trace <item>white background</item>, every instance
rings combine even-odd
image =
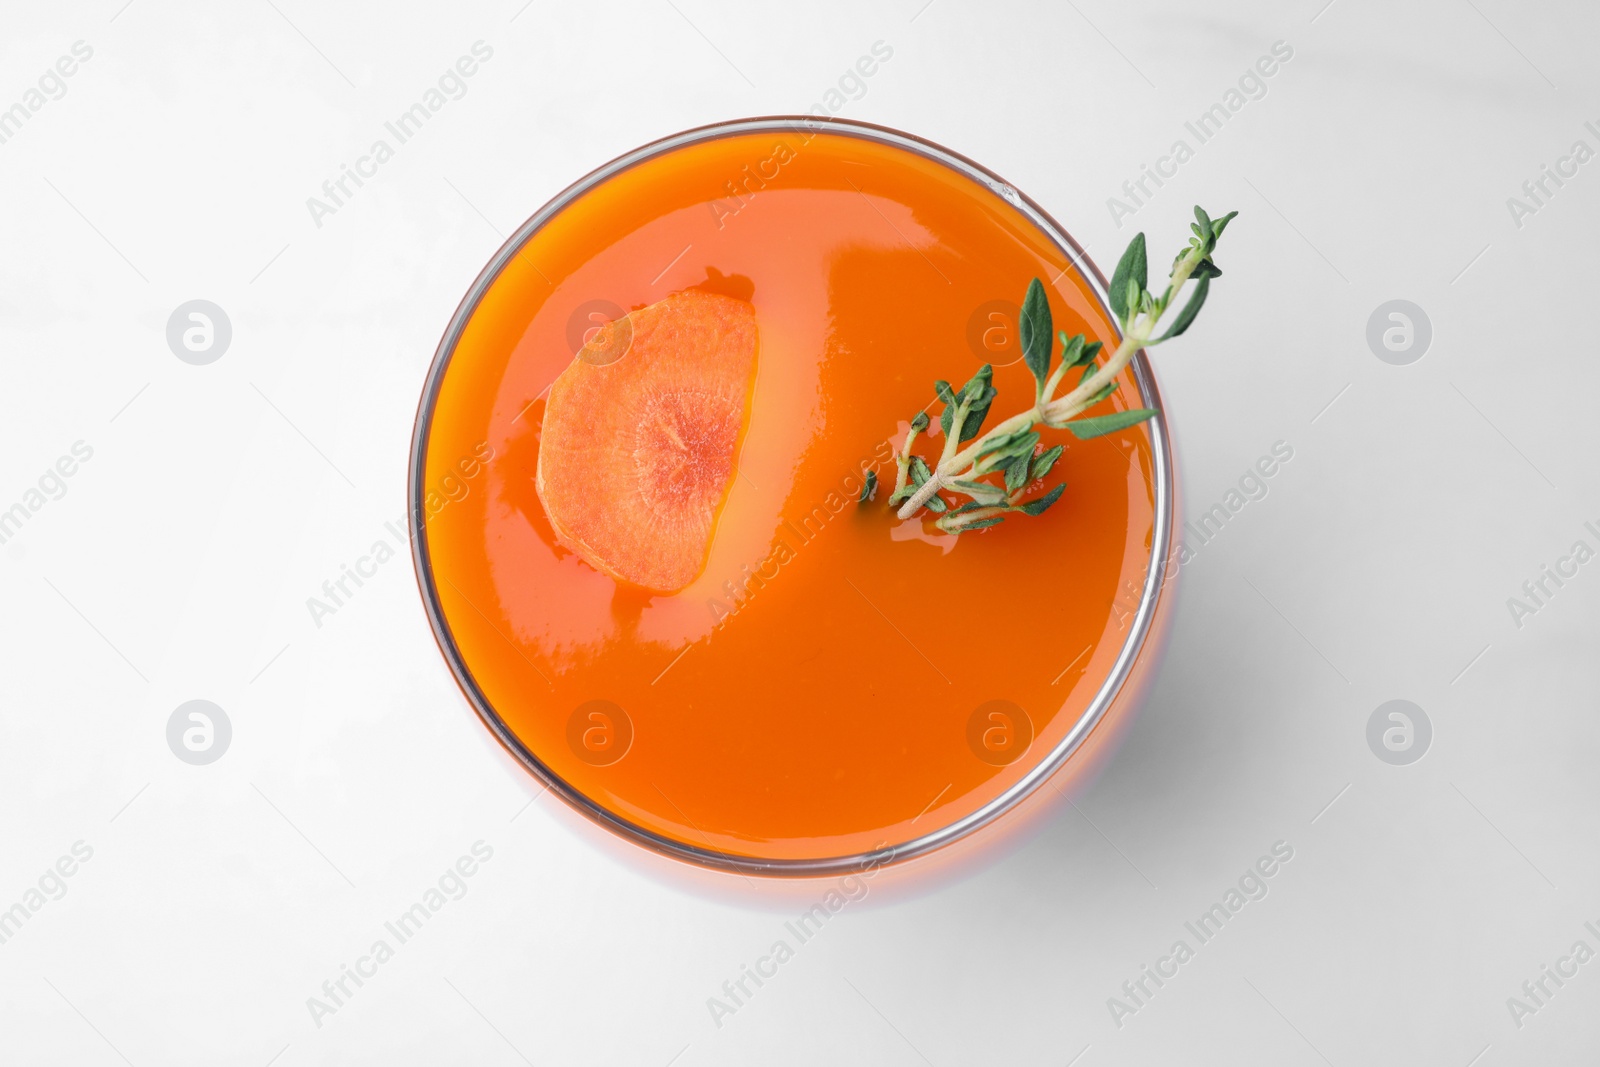
[[[1600,962],[1591,962],[1518,1028],[1505,1002],[1600,921],[1595,705],[1600,563],[1591,563],[1518,628],[1505,602],[1600,520],[1592,322],[1600,162],[1590,162],[1519,228],[1505,202],[1600,120],[1593,7],[1469,0],[1190,4],[815,3],[761,11],[719,0],[560,5],[545,0],[414,5],[99,0],[74,5],[7,5],[0,34],[0,108],[16,102],[79,39],[94,55],[0,150],[0,509],[13,505],[80,439],[94,455],[0,552],[0,647],[6,649],[0,741],[0,909],[12,905],[80,839],[94,854],[0,951],[0,1061],[35,1064],[919,1064],[1535,1064],[1592,1062],[1600,1035]],[[1107,271],[1135,227],[1176,248],[1193,204],[1242,211],[1218,253],[1225,271],[1196,330],[1158,355],[1190,513],[1211,506],[1280,439],[1295,456],[1183,573],[1168,653],[1149,702],[1109,771],[1019,852],[923,895],[852,904],[720,1028],[705,1002],[769,948],[802,902],[764,908],[670,881],[596,842],[493,745],[456,690],[429,636],[408,558],[398,556],[318,629],[304,603],[403,514],[407,449],[421,380],[451,311],[504,236],[569,181],[644,141],[721,118],[807,110],[878,40],[895,53],[840,112],[924,135],[989,165],[1056,214]],[[305,1003],[480,838],[495,850],[469,887],[319,1028]],[[314,225],[305,202],[481,38],[494,59],[339,212]],[[1295,859],[1137,1014],[1116,1025],[1106,1004],[1279,839]],[[1120,230],[1105,201],[1158,157],[1278,39],[1294,58]],[[209,367],[180,363],[164,339],[168,314],[194,297],[219,303],[233,321],[232,347]],[[180,763],[164,739],[168,715],[194,697],[216,701],[233,721],[232,748],[209,767]],[[1371,311],[1394,297],[1417,302],[1433,322],[1432,348],[1410,367],[1380,363],[1364,339]],[[1403,696],[1432,718],[1432,750],[1405,768],[1379,762],[1364,738],[1373,709]]]

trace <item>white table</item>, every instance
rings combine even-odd
[[[98,2],[8,11],[0,48],[0,108],[21,103],[0,144],[0,509],[24,506],[0,553],[0,639],[7,651],[0,739],[0,909],[23,904],[0,950],[0,1059],[71,1064],[891,1064],[1484,1064],[1586,1062],[1600,1033],[1600,962],[1560,963],[1578,939],[1600,951],[1595,629],[1600,563],[1588,562],[1534,604],[1522,590],[1580,540],[1600,550],[1593,319],[1600,162],[1561,164],[1576,140],[1600,151],[1594,8],[1488,0],[1415,4],[1117,4],[824,3],[778,16],[710,0],[599,6],[468,2],[400,16],[381,4]],[[800,904],[758,910],[665,883],[594,844],[477,726],[432,646],[406,554],[385,561],[335,613],[313,620],[305,604],[399,521],[415,398],[438,337],[467,284],[509,231],[570,180],[644,140],[731,116],[800,111],[836,100],[841,114],[912,130],[989,164],[1055,213],[1107,268],[1136,227],[1163,250],[1195,204],[1242,211],[1219,253],[1225,272],[1196,331],[1158,356],[1189,514],[1212,507],[1280,440],[1294,456],[1184,569],[1168,656],[1148,704],[1109,771],[1017,854],[931,894],[851,905],[719,1027],[706,1002],[766,952]],[[494,850],[452,900],[326,1014],[306,1007],[478,840]],[[167,719],[193,698],[223,707],[233,731],[223,759],[191,767],[168,751]],[[224,308],[233,337],[216,362],[193,367],[168,350],[167,318],[192,298]],[[1394,766],[1368,748],[1367,720],[1390,699],[1414,701],[1432,725],[1426,757]],[[1395,298],[1423,308],[1433,336],[1421,360],[1394,366],[1368,348],[1368,316]],[[478,40],[493,54],[383,163],[361,157]],[[1186,930],[1280,840],[1294,855],[1206,944]],[[1280,40],[1294,53],[1203,143],[1187,128]],[[1107,200],[1158,163],[1172,175],[1117,226]],[[828,94],[879,40],[894,51],[852,99]],[[1183,938],[1194,955],[1135,1002],[1125,991]],[[1546,164],[1577,171],[1533,203],[1522,190]],[[344,163],[368,173],[330,206]],[[1541,966],[1577,969],[1557,987]],[[1180,137],[1193,157],[1161,162]]]

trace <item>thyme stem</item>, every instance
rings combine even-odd
[[[997,424],[963,449],[961,438],[976,432],[967,430],[968,417],[975,409],[980,423],[994,392],[988,385],[988,365],[957,395],[938,382],[947,410],[942,422],[946,437],[937,465],[918,467],[915,477],[928,476],[913,489],[912,442],[927,425],[926,415],[919,415],[897,460],[898,479],[890,504],[903,500],[896,513],[901,520],[914,517],[941,490],[961,482],[958,492],[981,495],[940,520],[941,527],[954,532],[998,523],[1006,510],[1037,514],[1059,497],[1060,487],[1039,501],[1018,505],[1022,485],[1041,472],[1028,466],[1038,437],[1032,427],[1067,428],[1081,439],[1128,426],[1156,414],[1145,409],[1075,422],[1075,417],[1101,400],[1137,352],[1177,337],[1188,328],[1206,298],[1210,279],[1221,274],[1209,258],[1224,228],[1237,212],[1214,221],[1196,206],[1195,236],[1173,264],[1165,290],[1158,299],[1145,288],[1146,271],[1144,234],[1137,235],[1120,261],[1108,294],[1123,336],[1111,356],[1062,397],[1053,396],[1069,368],[1092,361],[1099,345],[1085,346],[1082,336],[1065,338],[1062,362],[1051,372],[1050,314],[1041,282],[1035,278],[1023,308],[1023,348],[1037,383],[1035,405]],[[1154,331],[1191,278],[1198,283],[1171,327],[1158,338]],[[979,478],[1022,463],[1020,476],[1007,469],[1007,493]]]

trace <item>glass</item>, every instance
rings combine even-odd
[[[573,332],[647,301],[646,293],[670,291],[703,265],[690,254],[694,240],[672,259],[681,235],[738,233],[744,251],[765,265],[753,282],[768,316],[762,330],[762,367],[782,371],[786,337],[780,306],[769,302],[786,265],[849,207],[863,228],[830,246],[827,279],[853,278],[849,293],[901,286],[933,308],[978,278],[994,298],[1012,296],[1011,285],[996,293],[983,256],[1060,268],[1051,295],[1069,304],[1056,326],[1116,343],[1115,327],[1105,309],[1105,281],[1068,234],[1034,203],[988,170],[935,144],[886,128],[832,119],[778,117],[735,121],[687,131],[637,149],[584,177],[538,211],[508,240],[472,285],[445,332],[423,391],[412,447],[409,493],[414,558],[429,621],[450,668],[479,716],[507,749],[555,794],[601,826],[655,851],[710,868],[766,875],[817,875],[873,868],[927,855],[955,842],[994,843],[1021,825],[1064,785],[1088,774],[1112,747],[1154,656],[1175,528],[1172,459],[1163,415],[1128,433],[1129,445],[1084,442],[1067,448],[1091,486],[1112,486],[1116,456],[1127,466],[1128,502],[1090,496],[1089,501],[1127,507],[1126,530],[1109,530],[1127,542],[1107,543],[1088,612],[1100,624],[1079,659],[1045,632],[1049,673],[1066,664],[1047,688],[1042,674],[1029,691],[1032,716],[1002,694],[969,703],[925,728],[939,737],[941,759],[952,759],[958,733],[972,756],[944,793],[913,801],[910,782],[923,767],[914,753],[903,768],[884,758],[883,736],[919,743],[921,726],[885,732],[871,751],[846,753],[848,719],[838,716],[866,698],[862,674],[840,694],[821,694],[790,717],[804,725],[814,715],[835,715],[804,761],[788,766],[789,778],[818,770],[835,744],[846,783],[833,794],[819,786],[763,807],[754,795],[745,814],[757,829],[738,825],[728,806],[682,793],[696,782],[750,772],[757,758],[783,759],[773,738],[757,737],[749,767],[727,754],[738,748],[720,734],[672,750],[667,742],[693,735],[697,722],[643,713],[599,692],[561,693],[578,660],[535,631],[555,620],[553,584],[561,560],[532,540],[516,554],[493,546],[542,521],[532,489],[531,425],[540,418],[532,384],[571,360]],[[942,197],[953,188],[990,240],[949,250],[936,241],[919,246],[907,235],[939,231],[939,204],[900,203],[880,187],[898,167],[909,187]],[[972,689],[937,635],[919,631],[915,642],[890,618],[911,608],[861,587],[859,570],[850,611],[869,621],[879,616],[937,673],[940,660],[960,679],[944,678],[954,691]],[[670,615],[671,604],[610,604],[610,617],[597,618],[594,662],[616,643],[614,616],[633,612],[631,625],[714,628]],[[647,688],[641,680],[634,690],[653,700],[721,653],[690,657],[701,638],[685,630],[682,650]],[[1007,301],[998,298],[959,314],[975,352],[988,345],[990,321],[1004,334]],[[727,603],[753,619],[790,594],[790,586],[745,585],[745,601],[730,584]],[[1126,371],[1123,395],[1137,391],[1137,405],[1162,409],[1155,382],[1142,352]],[[1043,536],[1060,536],[1062,503],[1046,518],[1017,520],[1014,544],[1040,546]],[[820,306],[833,332],[816,335],[824,345],[851,331],[837,285]],[[610,297],[603,260],[615,248],[637,276]],[[752,279],[707,268],[705,284],[737,295]],[[624,217],[657,188],[665,207],[638,227]],[[794,235],[796,253],[771,251],[777,238],[758,235],[776,219]],[[912,362],[913,394],[929,392],[936,364]],[[864,167],[857,177],[837,166],[837,179],[795,177],[828,162]],[[506,574],[541,552],[555,560],[534,578]],[[1053,712],[1042,702],[1072,670],[1071,696]],[[861,779],[873,765],[905,779],[876,790]],[[854,365],[835,353],[815,357],[822,372],[844,374]],[[1016,388],[1002,388],[996,411],[1001,418],[1015,408]],[[591,255],[586,243],[609,228],[622,235]],[[803,824],[814,813],[827,812],[836,824],[810,833]],[[824,215],[800,194],[815,193],[830,180]],[[861,815],[876,804],[899,804],[896,817]],[[721,723],[724,733],[761,714],[757,709]],[[816,618],[790,618],[796,633],[822,625]],[[563,249],[578,249],[564,271],[551,267]],[[879,257],[845,268],[868,243]],[[799,548],[808,568],[827,550]],[[916,663],[907,647],[894,645],[901,662]],[[639,263],[647,248],[656,250],[647,271]],[[1002,657],[990,655],[998,671],[1011,670]],[[894,408],[909,416],[921,399]],[[890,717],[911,714],[891,701]],[[653,787],[667,805],[658,805],[645,785]],[[836,661],[832,674],[849,673]],[[712,173],[727,180],[707,185]]]

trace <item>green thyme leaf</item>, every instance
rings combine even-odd
[[[1008,492],[1017,492],[1029,483],[1030,457],[1024,456],[1016,456],[1005,470],[1005,484]]]
[[[981,475],[1005,468],[1017,457],[1031,457],[1032,452],[1039,439],[1038,431],[1020,431],[1010,437],[1002,447],[984,457],[975,463],[974,472]]]
[[[940,379],[935,382],[935,390],[937,398],[944,404],[940,417],[941,432],[948,437],[958,402],[957,398],[950,385],[947,381]]]
[[[1070,367],[1075,366],[1081,362],[1084,345],[1084,337],[1081,333],[1068,338],[1063,334],[1063,342],[1062,361],[1065,366]]]
[[[913,432],[920,433],[926,430],[930,421],[928,416],[925,411],[919,411],[915,417],[911,420],[910,428]]]
[[[964,443],[977,436],[988,413],[992,402],[997,392],[990,388],[983,398],[979,406],[969,409],[959,439],[959,443]]]
[[[1185,332],[1193,322],[1207,298],[1212,275],[1201,275],[1192,294],[1177,316],[1169,330],[1154,342],[1159,343],[1178,336]]]
[[[1214,247],[1215,241],[1220,238],[1229,223],[1238,215],[1238,211],[1233,211],[1219,219],[1214,220],[1211,225],[1211,233]]]
[[[982,476],[1004,468],[1008,465],[1012,457],[1010,452],[1006,450],[1001,450],[988,455],[974,464],[973,471],[975,475]]]
[[[1114,272],[1109,288],[1111,309],[1119,321],[1126,321],[1139,304],[1138,296],[1147,286],[1147,260],[1145,236],[1141,231],[1132,240],[1120,260]]]
[[[1030,516],[1040,515],[1056,502],[1061,496],[1065,489],[1065,483],[1061,483],[1052,488],[1044,496],[1017,506],[1016,510],[1020,511]]]
[[[1036,380],[1037,388],[1041,393],[1049,373],[1052,343],[1052,316],[1042,281],[1035,276],[1029,283],[1019,316],[1019,331],[1024,361]]]
[[[939,513],[943,513],[947,511],[948,505],[936,492],[927,498],[924,505],[930,512]]]
[[[1107,385],[1102,387],[1086,400],[1084,407],[1091,407],[1108,397],[1119,388],[1120,382],[1113,380]],[[1079,385],[1085,384],[1099,367],[1091,363],[1085,366],[1084,371],[1079,381]]]
[[[1074,420],[1065,425],[1079,440],[1088,440],[1132,426],[1149,419],[1157,413],[1154,409],[1135,409],[1102,416]]]
[[[1120,383],[1114,380],[1107,385],[1096,391],[1093,395],[1089,397],[1085,405],[1086,409],[1099,403],[1111,395],[1118,390]]]
[[[963,387],[957,399],[973,400],[981,396],[984,391],[992,383],[993,370],[992,365],[985,363]]]
[[[1030,433],[1034,433],[1034,440],[1037,440],[1037,433],[1025,428],[997,437],[993,437],[986,440],[978,453],[980,457],[1004,451],[1018,441],[1028,437]]]
[[[998,448],[993,449],[974,459],[971,469],[967,471],[962,472],[963,476],[972,477],[980,476],[994,469],[996,461],[1003,461],[1005,455],[1003,444]]]
[[[950,490],[970,496],[977,502],[986,506],[1000,505],[1006,501],[1006,493],[998,487],[989,483],[962,479],[954,479],[947,485]]]
[[[1047,450],[1033,460],[1030,472],[1031,480],[1041,479],[1048,474],[1064,452],[1064,446],[1059,444]]]
[[[1040,435],[1037,431],[1029,430],[1018,436],[1008,447],[1008,451],[1013,455],[1031,458],[1034,449],[1040,440]]]
[[[878,478],[875,471],[867,471],[863,487],[858,497],[858,504],[865,504],[873,499],[877,490]]]
[[[993,370],[991,365],[985,363],[976,375],[963,386],[960,398],[968,404],[968,411],[962,425],[959,441],[964,443],[977,435],[997,393],[991,384]]]
[[[1003,517],[990,517],[996,512],[994,508],[986,508],[980,507],[965,509],[959,512],[953,511],[937,520],[935,525],[946,533],[959,534],[969,529],[978,529],[998,523]],[[986,510],[989,512],[988,516],[980,513]]]

